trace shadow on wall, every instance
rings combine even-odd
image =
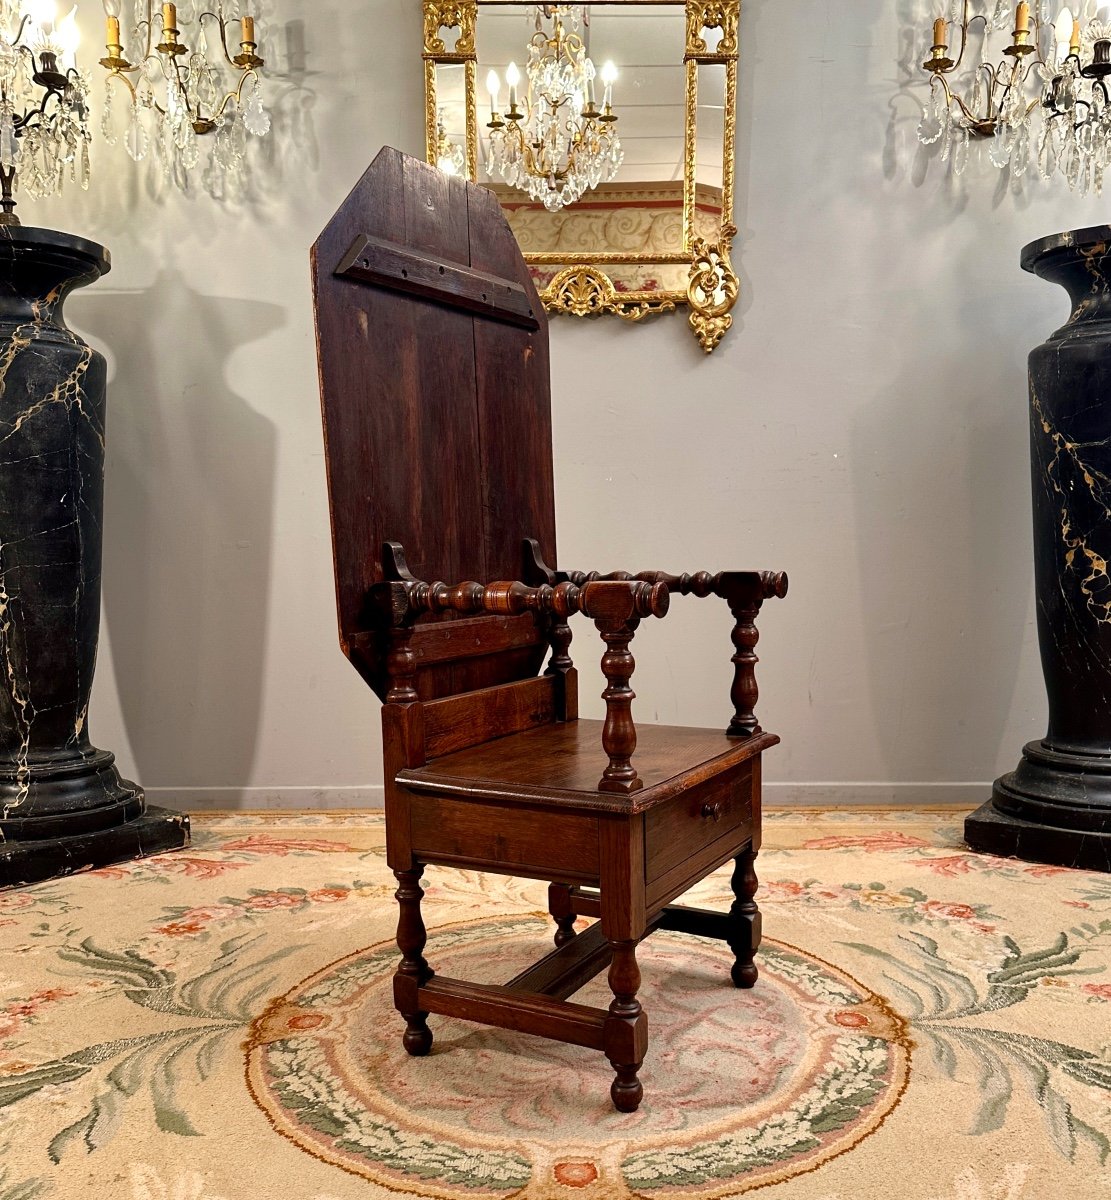
[[[892,378],[873,380],[871,397],[854,419],[852,454],[863,628],[871,662],[868,670],[878,745],[893,776],[960,781],[985,779],[995,765],[1015,697],[1033,581],[1029,555],[1029,483],[1024,361],[1011,353],[1013,318],[1004,306],[984,302],[994,258],[974,220],[962,219],[970,188],[992,189],[993,209],[1011,192],[1013,208],[1024,208],[1032,175],[1017,179],[970,161],[966,178],[954,178],[950,164],[937,161],[938,146],[921,146],[914,131],[921,114],[907,99],[929,97],[925,74],[916,68],[929,27],[921,0],[902,0],[898,91],[893,100],[881,168],[888,183],[918,190],[935,169],[947,173],[915,196],[914,236],[925,247],[945,246],[944,256],[922,253],[923,283],[911,294],[895,289],[887,344],[910,338]],[[957,263],[976,283],[958,289],[944,262]]]
[[[117,368],[109,385],[103,602],[122,712],[140,781],[148,786],[200,787],[214,779],[246,781],[255,758],[261,717],[277,449],[277,426],[227,386],[228,361],[235,351],[283,326],[286,311],[276,304],[198,294],[174,271],[162,271],[149,288],[134,292],[101,290],[73,299],[72,323],[113,354]]]
[[[932,402],[922,394],[920,380],[894,379],[878,390],[854,419],[852,453],[863,628],[870,631],[866,642],[877,743],[892,776],[952,780],[983,779],[994,767],[1015,696],[1032,581],[1025,529],[1016,533],[1016,516],[1030,507],[1021,373],[1001,363],[997,371],[954,353],[938,363],[939,383]],[[1002,393],[1014,401],[1003,406],[993,398]],[[922,403],[900,402],[898,397],[921,396]]]

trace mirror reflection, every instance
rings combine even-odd
[[[723,305],[727,294],[704,272],[727,274],[731,215],[732,107],[735,103],[738,0],[657,0],[653,4],[623,0],[578,4],[543,4],[496,0],[425,0],[425,12],[458,28],[439,28],[446,52],[430,53],[432,31],[425,25],[429,156],[444,172],[471,176],[498,194],[548,308],[584,315],[610,310],[632,319],[688,302],[694,271],[703,271],[701,294]],[[702,243],[718,255],[699,259]]]

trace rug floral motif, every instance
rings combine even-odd
[[[728,985],[728,950],[707,940],[657,932],[640,951],[651,1036],[641,1111],[619,1115],[608,1105],[609,1064],[588,1050],[433,1016],[434,1054],[418,1061],[404,1055],[388,986],[394,963],[392,887],[378,815],[244,815],[200,819],[192,849],[0,894],[0,1200],[90,1196],[140,1200],[340,1200],[397,1195],[555,1200],[683,1197],[698,1200],[755,1192],[768,1200],[1028,1200],[1111,1196],[1111,878],[968,853],[952,815],[841,811],[771,814],[759,863],[766,936],[757,988],[740,993]],[[428,958],[442,973],[502,982],[551,944],[542,884],[446,869],[427,871]],[[722,908],[732,899],[724,871],[701,884],[695,902]],[[606,1003],[603,978],[574,997],[585,1003]]]

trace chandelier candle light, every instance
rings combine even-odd
[[[59,193],[66,175],[86,189],[89,181],[89,132],[87,114],[88,85],[76,68],[75,55],[78,42],[75,7],[62,19],[57,21],[54,0],[0,0],[0,225],[19,225],[13,193],[18,183],[33,198]]]
[[[991,12],[971,12],[971,0],[956,0],[953,6],[954,38],[960,38],[955,58],[950,51],[950,22],[943,16],[934,21],[930,53],[922,65],[931,76],[931,98],[917,130],[923,144],[940,143],[942,161],[950,160],[955,174],[965,171],[972,139],[985,139],[992,164],[1021,177],[1033,162],[1045,180],[1059,172],[1078,193],[1101,192],[1105,171],[1111,159],[1111,101],[1105,79],[1111,72],[1111,23],[1091,18],[1093,0],[1079,0],[1090,14],[1086,20],[1065,6],[1051,24],[1046,0],[1019,3],[1013,12],[1006,0],[998,0]],[[1000,60],[994,62],[989,46],[1000,31],[1007,36]],[[952,82],[964,66],[961,88]],[[979,54],[972,53],[971,41],[979,40]]]
[[[182,184],[199,159],[198,137],[214,132],[213,159],[228,177],[237,175],[246,154],[247,134],[262,137],[270,130],[270,118],[263,105],[259,73],[265,62],[257,53],[255,21],[251,15],[236,16],[239,0],[217,4],[216,11],[196,12],[196,3],[190,3],[197,29],[197,42],[192,50],[182,42],[177,4],[164,3],[156,17],[152,0],[136,0],[134,29],[130,41],[143,49],[136,62],[125,56],[120,23],[120,0],[105,0],[107,54],[99,63],[108,71],[102,131],[109,144],[116,142],[112,109],[114,84],[121,80],[130,94],[130,115],[124,143],[128,153],[137,162],[145,158],[152,140],[143,113],[153,113],[154,135],[161,151],[164,170]],[[216,31],[224,64],[209,61],[209,30]],[[221,76],[226,66],[239,73],[235,86],[225,90]],[[229,30],[239,34],[239,52],[233,56],[228,44]],[[164,85],[164,100],[155,95],[155,84]],[[134,83],[128,74],[139,76]]]
[[[516,64],[511,62],[505,72],[509,105],[503,116],[497,108],[501,85],[497,73],[491,70],[487,78],[491,112],[487,172],[504,179],[552,212],[577,201],[586,190],[614,178],[624,158],[615,127],[617,117],[612,108],[612,89],[618,73],[612,62],[605,62],[600,75],[604,88],[602,108],[597,108],[594,85],[596,71],[577,29],[586,22],[579,5],[543,5],[536,8],[536,30],[528,46],[527,81],[523,113],[518,107],[518,85],[522,79]],[[550,31],[543,27],[550,20]]]
[[[465,159],[462,147],[453,141],[446,131],[444,110],[440,108],[437,115],[437,135],[436,164],[440,171],[448,175],[461,176],[465,174]]]

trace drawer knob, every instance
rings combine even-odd
[[[707,803],[702,806],[701,812],[702,818],[711,819],[715,822],[719,820],[722,814],[723,802],[719,800],[712,803]]]

